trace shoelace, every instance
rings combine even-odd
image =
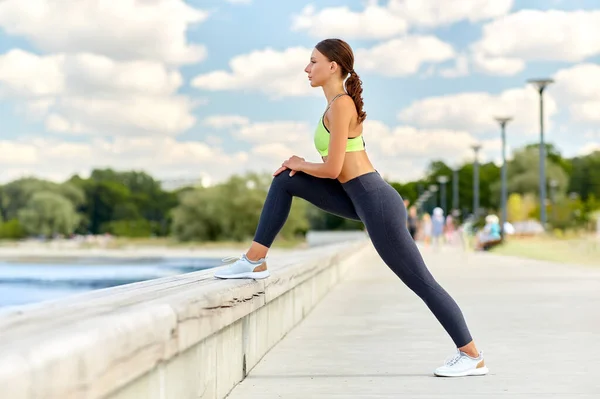
[[[452,366],[458,363],[462,358],[461,354],[459,353],[456,354],[446,360],[445,363],[448,366]]]

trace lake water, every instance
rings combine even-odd
[[[211,268],[222,264],[219,258],[159,258],[125,259],[80,258],[57,263],[7,262],[0,261],[0,307],[4,308],[66,297],[73,294],[179,274]]]

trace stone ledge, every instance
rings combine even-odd
[[[240,381],[270,348],[298,323],[359,258],[369,244],[367,240],[349,243],[327,246],[294,253],[294,257],[282,255],[270,258],[271,277],[265,280],[218,280],[213,278],[213,270],[206,270],[89,292],[64,299],[27,307],[22,311],[0,311],[0,382],[4,383],[4,391],[11,399],[124,398],[222,398]]]

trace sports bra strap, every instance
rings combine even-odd
[[[337,98],[342,96],[345,95],[350,95],[346,93],[341,93],[337,95],[329,102],[329,103],[326,108],[326,109],[323,114],[322,118],[324,118],[325,115],[329,109],[331,105]]]

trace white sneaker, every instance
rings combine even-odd
[[[224,262],[234,262],[226,268],[219,269],[214,273],[214,277],[224,279],[244,278],[261,279],[268,277],[269,273],[268,269],[261,271],[254,271],[258,268],[264,265],[266,266],[266,258],[263,258],[255,262],[249,260],[244,253],[240,258],[232,257],[228,257],[221,260]]]
[[[436,369],[433,373],[437,376],[448,377],[458,377],[469,376],[484,375],[488,373],[489,371],[485,364],[483,356],[483,352],[480,351],[478,358],[474,358],[458,350],[456,354],[446,360],[444,365]]]

